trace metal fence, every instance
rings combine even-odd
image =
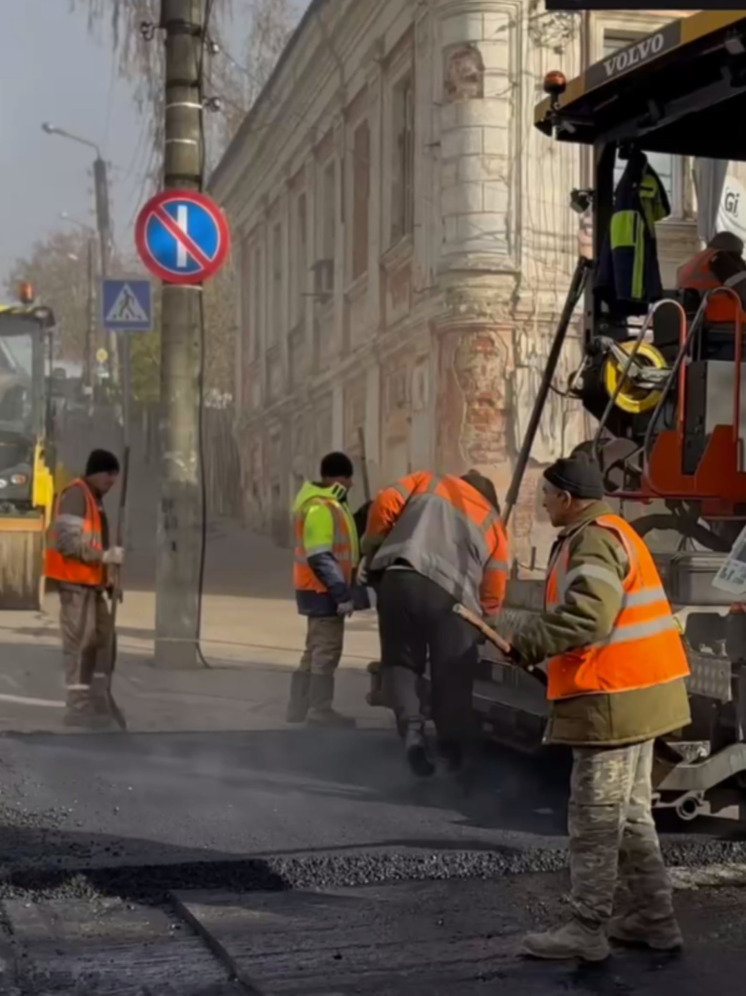
[[[233,427],[233,407],[216,408],[205,406],[202,416],[202,443],[203,471],[207,498],[207,512],[210,519],[226,518],[240,519],[242,515],[242,492],[240,460]],[[145,461],[152,466],[160,466],[160,443],[159,438],[160,406],[155,404],[141,407],[133,420],[139,423]]]
[[[206,489],[208,519],[240,519],[243,515],[240,459],[233,429],[233,412],[231,407],[214,408],[204,407],[202,424],[202,450],[204,458],[203,470]],[[60,424],[64,463],[73,474],[82,472],[86,456],[91,449],[103,446],[119,453],[122,446],[122,435],[112,410],[103,408],[95,410],[93,418],[83,411],[68,414]],[[138,406],[132,411],[130,425],[132,478],[138,493],[147,492],[151,504],[156,500],[160,467],[160,444],[159,437],[160,405]]]

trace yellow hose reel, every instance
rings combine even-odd
[[[630,414],[642,414],[654,408],[660,398],[661,393],[659,389],[642,387],[634,384],[627,377],[614,401],[617,407]],[[652,367],[656,369],[667,369],[666,360],[657,348],[649,343],[643,341],[635,355],[635,363],[641,367]],[[624,365],[611,352],[603,365],[604,386],[610,397],[616,394]],[[627,355],[635,349],[635,341],[630,341],[619,345]]]

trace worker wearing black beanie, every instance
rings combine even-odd
[[[109,451],[101,449],[94,449],[90,454],[86,463],[85,474],[87,478],[97,474],[110,474],[115,475],[119,473],[120,469],[120,464],[118,459],[114,454]]]
[[[604,486],[602,473],[597,462],[589,458],[586,454],[580,452],[565,458],[560,458],[545,471],[544,478],[557,489],[565,492],[574,498],[589,500],[601,500],[604,496]]]
[[[60,618],[66,690],[65,725],[92,730],[116,729],[123,725],[121,713],[110,694],[115,648],[111,617],[104,593],[112,585],[110,572],[123,564],[124,550],[119,546],[110,544],[109,526],[103,498],[116,483],[120,470],[119,459],[108,450],[94,449],[86,461],[84,476],[71,482],[57,497],[53,521],[48,534],[45,561],[45,577],[58,586],[61,606]]]
[[[556,462],[544,472],[543,505],[559,533],[549,558],[544,609],[511,636],[513,662],[529,667],[547,661],[549,715],[543,741],[573,747],[574,758],[569,811],[571,889],[570,920],[553,930],[525,937],[523,951],[536,958],[601,961],[609,955],[609,939],[641,942],[661,951],[681,947],[681,934],[673,911],[671,886],[664,867],[651,810],[653,749],[656,738],[685,727],[691,720],[685,681],[689,670],[684,649],[653,558],[632,526],[603,501],[603,478],[600,468],[586,453],[577,452]],[[612,921],[617,886],[634,887],[635,908]],[[627,869],[645,867],[644,877]]]

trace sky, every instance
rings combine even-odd
[[[3,128],[0,143],[0,188],[3,192],[0,231],[0,285],[4,281],[15,258],[28,254],[33,244],[54,229],[68,227],[58,216],[63,210],[83,222],[94,225],[92,178],[89,174],[95,150],[41,130],[45,120],[98,144],[110,166],[109,177],[115,241],[125,251],[133,247],[133,216],[141,200],[142,177],[147,161],[143,122],[133,104],[127,83],[116,78],[113,56],[106,41],[98,42],[89,36],[84,14],[69,12],[68,0],[18,0],[3,4],[3,85],[0,89],[0,119]]]
[[[97,144],[109,166],[109,188],[115,243],[124,256],[134,249],[134,219],[144,200],[143,185],[149,158],[146,121],[133,104],[131,86],[116,74],[116,60],[107,37],[98,40],[89,35],[84,11],[70,12],[69,0],[3,0],[3,85],[0,89],[0,188],[3,192],[0,213],[0,294],[15,259],[27,256],[34,244],[56,229],[67,229],[71,225],[60,218],[61,211],[86,224],[95,225],[91,168],[95,150],[41,130],[46,121]],[[293,0],[294,11],[298,18],[309,0]]]

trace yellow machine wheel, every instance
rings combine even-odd
[[[661,397],[661,392],[657,390],[644,390],[636,387],[626,379],[614,402],[618,408],[630,414],[641,414],[653,409]],[[640,365],[662,369],[667,367],[666,360],[657,348],[649,343],[643,342],[637,351],[636,358]],[[610,397],[614,396],[618,388],[619,381],[623,367],[614,356],[610,355],[604,364],[604,386]],[[621,348],[627,353],[632,353],[635,343],[632,341],[621,344]]]

